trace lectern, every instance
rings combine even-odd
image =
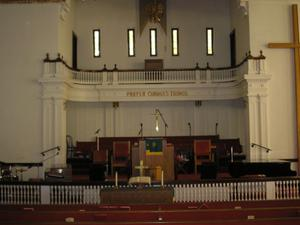
[[[141,140],[133,146],[132,151],[132,175],[134,176],[138,176],[139,172],[139,171],[134,168],[138,166],[141,160],[143,161],[144,165],[148,167],[150,171],[151,174],[151,170],[154,175],[157,173],[157,169],[160,168],[164,173],[164,180],[167,181],[173,181],[174,179],[174,148],[173,144],[167,143],[165,139],[162,139],[162,150],[161,154],[147,154],[146,149],[146,142],[145,140]],[[156,180],[160,180],[160,176],[154,176],[153,179]]]

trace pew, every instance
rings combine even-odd
[[[283,224],[297,224],[300,220],[300,200],[291,201],[290,207],[287,202],[277,201],[273,201],[270,207],[265,207],[264,203],[256,202],[257,207],[252,207],[256,204],[253,202],[248,205],[242,202],[230,203],[227,207],[225,203],[218,204],[214,203],[199,204],[187,203],[183,204],[151,205],[95,205],[88,208],[84,206],[74,205],[69,207],[52,205],[42,206],[24,206],[23,208],[19,206],[0,206],[0,224],[19,224],[23,221],[32,224],[62,224],[68,218],[79,224],[97,223],[102,224],[106,222],[112,224],[150,224],[162,222],[169,224],[251,224],[255,221],[255,224],[268,224],[272,225]]]

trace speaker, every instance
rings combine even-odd
[[[203,179],[216,179],[217,175],[217,167],[215,163],[202,163],[204,164],[200,165],[200,178]]]
[[[101,164],[92,164],[91,166],[90,164],[89,175],[89,180],[92,181],[104,181],[105,179],[105,173],[104,175],[105,169],[105,165]]]

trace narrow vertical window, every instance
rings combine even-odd
[[[133,29],[128,29],[127,33],[128,37],[128,56],[131,57],[135,56],[135,30]]]
[[[150,29],[150,56],[157,56],[157,30],[155,29]]]
[[[174,56],[178,56],[179,54],[179,32],[178,28],[174,28],[171,30],[172,34],[172,55]]]
[[[213,43],[213,28],[206,28],[206,32],[207,48],[207,55],[212,55],[214,54]]]
[[[98,28],[97,30],[93,30],[93,53],[94,57],[99,57],[101,56],[100,45],[100,31]]]

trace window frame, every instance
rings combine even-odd
[[[101,30],[99,29],[93,29],[92,33],[93,37],[93,57],[96,58],[100,58],[101,56]],[[99,55],[96,54],[95,37],[96,39],[95,34],[97,31],[99,34],[98,42],[99,44],[98,48],[99,52]]]
[[[206,55],[209,56],[213,56],[214,54],[214,28],[212,27],[207,27],[206,30]],[[211,31],[211,54],[209,51],[209,31]]]
[[[157,48],[157,29],[155,28],[150,28],[149,30],[149,34],[150,50],[150,57],[153,57],[158,55]],[[152,54],[152,48],[153,50],[152,45],[152,31],[156,32],[155,33],[155,54]]]
[[[136,56],[135,51],[135,30],[134,28],[131,28],[127,29],[127,39],[128,53],[128,57],[134,57]],[[133,50],[133,54],[131,56],[130,51],[130,34],[131,30],[133,33],[133,37],[132,44],[133,46],[132,45]]]
[[[171,42],[172,47],[171,52],[172,50],[172,56],[179,56],[179,28],[172,28],[171,31],[171,40],[172,44]],[[173,31],[177,31],[177,44],[176,42],[177,46],[177,54],[175,54],[174,49],[174,35]]]

